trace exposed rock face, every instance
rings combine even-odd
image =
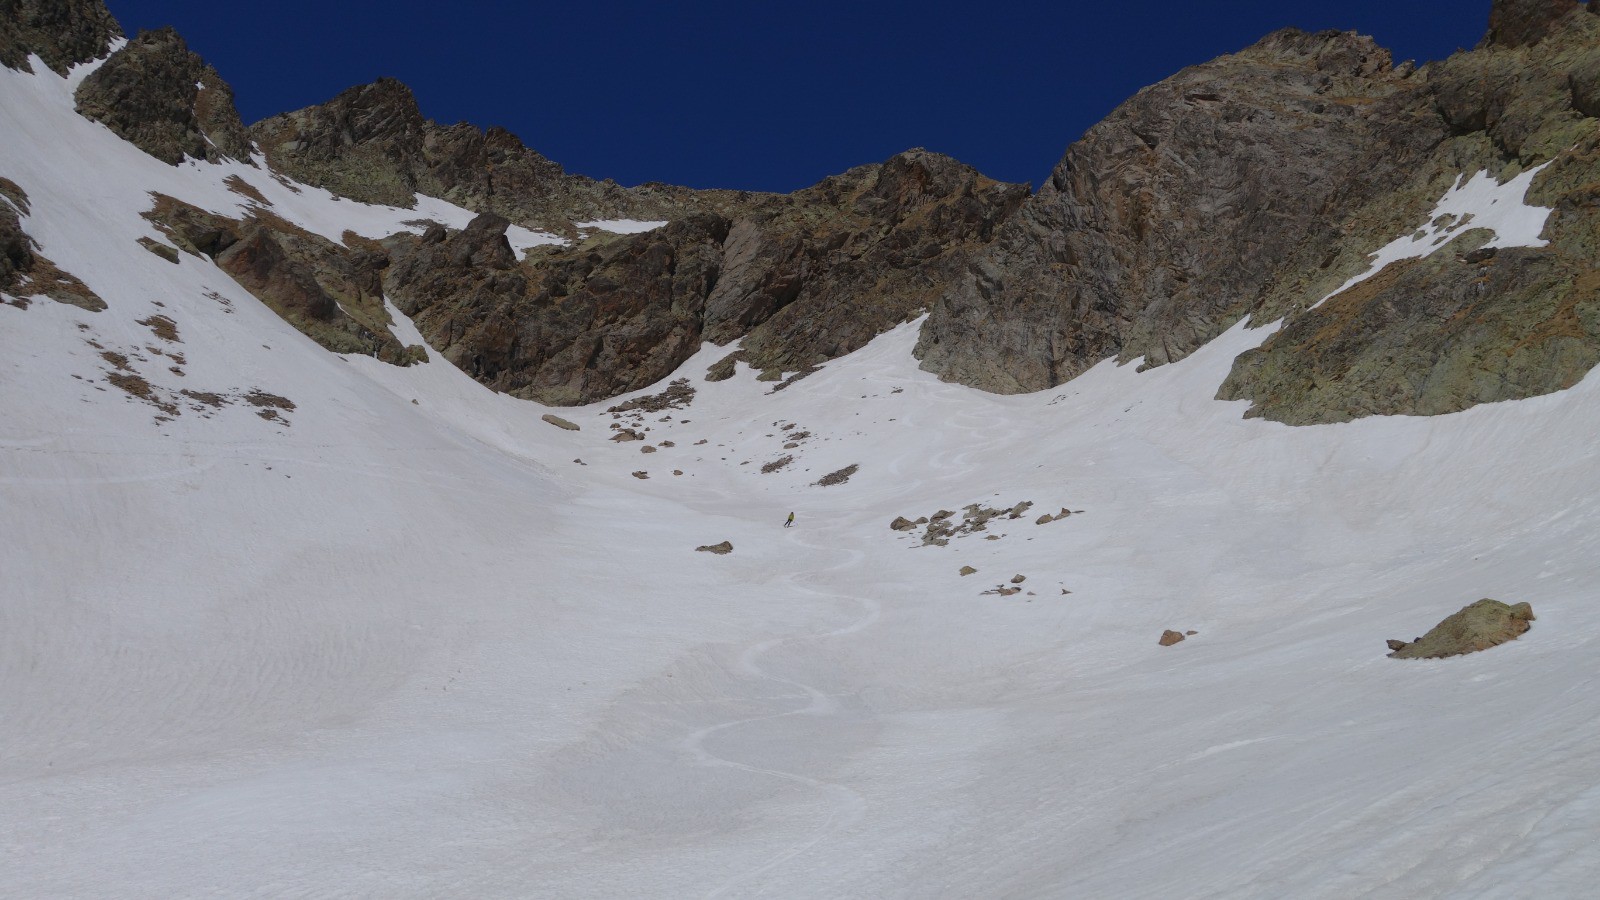
[[[482,382],[498,390],[551,405],[573,405],[645,387],[671,373],[698,348],[704,300],[719,271],[721,241],[726,235],[727,220],[712,216],[689,218],[633,239],[593,241],[570,252],[551,255],[535,266],[519,267],[505,239],[506,219],[485,213],[455,235],[436,227],[405,247],[397,245],[396,260],[384,279],[387,291],[445,357]]]
[[[934,306],[917,348],[923,367],[951,380],[1005,393],[1043,389],[1076,376],[1101,359],[1143,357],[1153,366],[1180,358],[1236,322],[1289,271],[1318,268],[1340,236],[1339,226],[1352,210],[1406,182],[1420,159],[1447,136],[1428,100],[1426,85],[1365,37],[1338,32],[1311,33],[1280,31],[1242,52],[1188,69],[1136,95],[1069,149],[1049,181],[1000,231],[992,247],[979,254]]]
[[[915,150],[877,166],[858,169],[733,220],[719,215],[692,215],[639,235],[595,235],[573,248],[540,248],[519,264],[504,237],[506,219],[486,213],[457,235],[435,228],[418,240],[391,240],[396,262],[386,275],[386,290],[446,357],[490,387],[547,404],[579,404],[648,386],[669,374],[708,340],[727,341],[745,334],[744,358],[761,369],[798,370],[852,351],[930,302],[943,278],[1021,202],[1026,188],[996,183],[945,157]]]
[[[392,321],[383,305],[382,272],[389,260],[379,247],[344,247],[294,226],[261,207],[241,221],[215,215],[163,195],[156,195],[153,208],[145,214],[180,250],[209,257],[227,274],[303,333],[333,352],[367,354],[400,366],[426,358],[421,347],[403,347],[388,329]]]
[[[1535,617],[1529,603],[1509,604],[1486,598],[1469,605],[1442,621],[1425,635],[1411,643],[1390,641],[1390,657],[1401,659],[1441,658],[1461,655],[1486,649],[1516,638],[1527,631]]]
[[[123,35],[119,25],[100,0],[0,0],[0,65],[32,72],[28,59],[30,54],[37,54],[47,67],[62,75],[73,65],[104,57],[111,41]]]
[[[1579,10],[1578,0],[1494,0],[1490,16],[1488,32],[1482,46],[1520,47],[1535,44],[1547,35],[1561,18]]]
[[[248,161],[252,145],[235,109],[231,88],[171,28],[143,32],[109,58],[79,86],[76,95],[78,112],[100,123],[153,156],[175,166],[186,158],[217,161],[225,157]]]
[[[1535,181],[1527,201],[1552,210],[1542,235],[1546,247],[1480,250],[1488,233],[1466,227],[1450,244],[1427,259],[1400,262],[1309,311],[1296,314],[1259,348],[1241,355],[1218,397],[1255,401],[1249,413],[1293,424],[1335,422],[1372,414],[1434,414],[1454,412],[1481,403],[1529,397],[1571,387],[1600,361],[1600,283],[1592,263],[1600,243],[1600,221],[1595,202],[1600,176],[1600,123],[1582,111],[1584,92],[1600,69],[1600,20],[1572,7],[1535,47],[1487,45],[1441,63],[1430,78],[1440,116],[1457,135],[1440,146],[1401,195],[1436,199],[1455,173],[1486,169],[1507,178],[1528,165],[1554,159]],[[1374,234],[1397,236],[1420,224],[1426,211],[1409,218],[1375,216]]]
[[[694,191],[655,184],[632,189],[565,173],[562,167],[523,145],[516,136],[500,128],[481,130],[465,123],[446,127],[424,118],[409,87],[391,78],[352,88],[324,104],[272,117],[250,127],[273,168],[298,180],[356,200],[411,208],[417,193],[443,198],[478,212],[492,212],[519,223],[563,230],[573,222],[625,217],[652,220],[670,219],[702,209],[713,212],[738,203],[743,192]]]
[[[946,156],[913,149],[876,166],[860,167],[811,187],[733,224],[727,244],[725,273],[707,304],[707,338],[722,344],[749,332],[742,345],[748,363],[760,369],[801,370],[860,348],[876,336],[932,305],[975,250],[991,241],[1000,225],[1027,197],[1027,186],[999,183]]]

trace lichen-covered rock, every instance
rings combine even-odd
[[[104,57],[112,40],[123,35],[121,28],[101,0],[0,0],[0,65],[32,72],[28,57],[37,54],[47,67],[64,76],[71,66]]]
[[[228,158],[249,161],[252,144],[234,106],[231,87],[170,28],[142,32],[116,52],[79,86],[76,93],[77,109],[83,115],[102,124],[156,158],[175,166],[186,158],[213,161]]]
[[[1507,179],[1528,164],[1550,162],[1534,181],[1527,202],[1551,210],[1542,235],[1544,247],[1484,248],[1489,232],[1464,227],[1449,244],[1426,259],[1400,261],[1316,307],[1292,315],[1278,332],[1238,358],[1218,397],[1254,401],[1247,414],[1294,424],[1337,422],[1368,415],[1452,413],[1481,403],[1530,397],[1572,387],[1600,361],[1600,284],[1591,262],[1600,248],[1600,124],[1571,107],[1581,71],[1599,73],[1600,17],[1574,12],[1534,46],[1504,47],[1494,43],[1436,66],[1432,79],[1441,115],[1459,135],[1441,144],[1404,193],[1435,199],[1459,173],[1485,169]],[[1397,236],[1418,225],[1426,213],[1413,213],[1411,220],[1390,220],[1386,233]]]
[[[1486,598],[1469,605],[1442,621],[1421,638],[1409,643],[1391,641],[1390,657],[1400,659],[1440,658],[1461,655],[1486,649],[1516,638],[1527,631],[1535,617],[1530,605],[1526,602],[1510,605]],[[1394,643],[1402,643],[1401,647],[1393,648]]]
[[[1318,268],[1336,241],[1348,212],[1408,181],[1418,161],[1447,135],[1432,108],[1425,81],[1391,65],[1390,55],[1367,38],[1349,33],[1284,30],[1247,49],[1183,71],[1137,94],[1070,147],[1047,184],[1001,227],[992,245],[973,258],[933,307],[916,349],[924,367],[947,379],[1006,394],[1061,384],[1109,356],[1157,365],[1179,359],[1239,320],[1289,271]]]

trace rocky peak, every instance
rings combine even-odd
[[[234,106],[231,88],[210,65],[190,50],[183,39],[169,27],[142,33],[116,52],[80,85],[76,94],[78,112],[102,124],[156,158],[175,165],[187,158],[217,161],[225,157],[248,161],[252,145]]]
[[[1494,46],[1511,48],[1533,45],[1544,39],[1561,20],[1578,9],[1578,0],[1494,0],[1490,14],[1488,31],[1480,47]]]
[[[71,66],[103,57],[113,39],[123,36],[122,29],[100,0],[0,0],[0,66],[30,71],[29,54],[37,54],[51,70],[64,75]]]
[[[1392,66],[1392,56],[1388,50],[1379,46],[1371,37],[1351,31],[1328,30],[1319,32],[1307,32],[1294,28],[1285,28],[1270,34],[1241,53],[1241,57],[1253,56],[1283,64],[1301,65],[1334,75],[1363,78],[1387,72]]]

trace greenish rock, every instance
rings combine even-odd
[[[141,33],[116,52],[82,82],[75,94],[78,113],[103,125],[156,158],[174,166],[186,159],[217,161],[226,158],[250,161],[251,143],[235,109],[231,87],[170,28]]]
[[[1523,602],[1512,605],[1486,598],[1469,605],[1445,619],[1419,639],[1410,643],[1394,641],[1390,645],[1401,644],[1388,656],[1399,659],[1441,658],[1462,655],[1486,649],[1517,638],[1528,630],[1535,618],[1530,604]]]
[[[175,265],[179,262],[179,251],[170,245],[147,237],[139,237],[138,244],[153,254]]]
[[[32,72],[29,55],[38,55],[49,69],[64,77],[73,65],[104,57],[112,40],[123,35],[122,29],[100,0],[0,0],[0,66]]]

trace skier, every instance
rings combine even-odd
[[[784,525],[785,528],[791,527],[794,523],[795,519],[795,514],[791,511],[788,515],[787,519]]]

